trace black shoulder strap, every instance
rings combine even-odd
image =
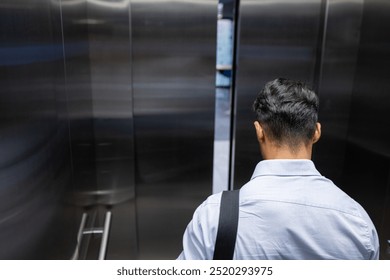
[[[237,232],[238,223],[239,215],[239,190],[235,190],[233,191],[224,191],[222,194],[220,209],[219,222],[217,235],[216,239],[213,260],[232,260],[234,252]]]

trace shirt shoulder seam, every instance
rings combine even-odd
[[[298,205],[324,209],[335,211],[349,215],[363,219],[361,215],[357,215],[353,213],[347,212],[340,209],[328,207],[326,206],[312,204],[306,203],[302,203],[291,201],[276,200],[270,199],[260,199],[256,201],[266,201],[283,203],[290,204],[294,204]],[[243,204],[245,204],[245,199],[244,201],[240,201],[240,206]]]

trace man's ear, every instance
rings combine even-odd
[[[263,142],[265,140],[265,136],[264,131],[261,125],[258,121],[255,121],[254,124],[256,132],[257,138],[259,143]]]
[[[317,122],[316,125],[316,126],[313,138],[313,144],[317,142],[320,139],[321,135],[321,124]]]

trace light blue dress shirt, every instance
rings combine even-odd
[[[250,181],[240,189],[240,199],[239,222],[234,259],[351,259],[355,260],[364,259],[379,259],[379,245],[377,233],[371,220],[363,208],[355,201],[317,171],[312,161],[308,160],[264,160],[258,164]],[[177,259],[212,259],[218,224],[221,192],[211,196],[198,207],[184,234],[183,241],[183,251]]]

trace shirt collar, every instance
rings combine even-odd
[[[298,160],[282,159],[281,160],[277,159],[278,160],[263,160],[257,164],[257,165],[251,179],[260,176],[274,175],[281,176],[322,176],[317,170],[314,165],[314,164],[311,160],[299,159]]]

